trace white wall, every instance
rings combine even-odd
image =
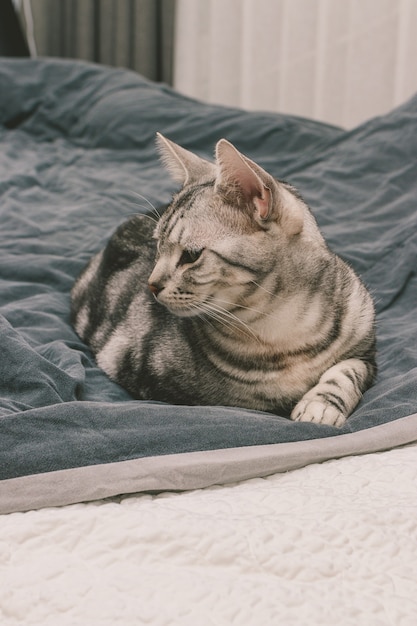
[[[177,0],[174,87],[185,94],[212,102],[239,106],[249,109],[263,109],[311,117],[349,128],[372,116],[386,112],[409,97],[417,91],[417,0]]]

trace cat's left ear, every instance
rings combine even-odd
[[[243,195],[247,203],[254,206],[257,218],[262,222],[274,219],[278,220],[289,236],[297,234],[302,230],[304,213],[293,197],[287,198],[291,194],[279,183],[261,167],[242,154],[227,140],[221,138],[216,147],[216,160],[218,167],[218,174],[216,182],[216,188],[226,188],[232,185],[238,188]]]
[[[200,181],[205,177],[210,176],[214,177],[215,173],[215,165],[178,145],[165,137],[161,134],[157,132],[157,147],[163,163],[169,171],[173,179],[185,185],[188,183]]]

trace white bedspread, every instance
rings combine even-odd
[[[178,494],[140,495],[107,501],[0,516],[0,625],[6,626],[17,624],[51,626],[134,625],[138,624],[196,626],[222,625],[285,626],[415,626],[417,622],[417,445],[380,453],[331,461],[282,474],[228,486]]]

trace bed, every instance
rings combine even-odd
[[[385,116],[372,119],[350,131],[298,117],[220,107],[186,98],[166,86],[152,83],[132,72],[79,62],[50,59],[0,60],[0,326],[0,530],[1,554],[0,619],[2,624],[286,624],[407,625],[415,624],[417,564],[417,96]],[[209,159],[217,140],[224,137],[274,175],[295,185],[309,203],[330,246],[357,270],[373,294],[377,312],[379,377],[342,429],[292,421],[281,416],[230,407],[191,407],[136,401],[103,374],[69,324],[69,293],[76,275],[122,221],[133,214],[166,204],[175,188],[158,160],[155,144],[156,131]]]

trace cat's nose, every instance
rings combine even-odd
[[[148,277],[148,287],[151,292],[156,298],[163,289],[166,282],[166,278],[163,272],[160,267],[154,267],[153,271]]]
[[[160,291],[161,290],[160,286],[155,283],[149,282],[148,285],[149,289],[154,296],[156,297]]]

